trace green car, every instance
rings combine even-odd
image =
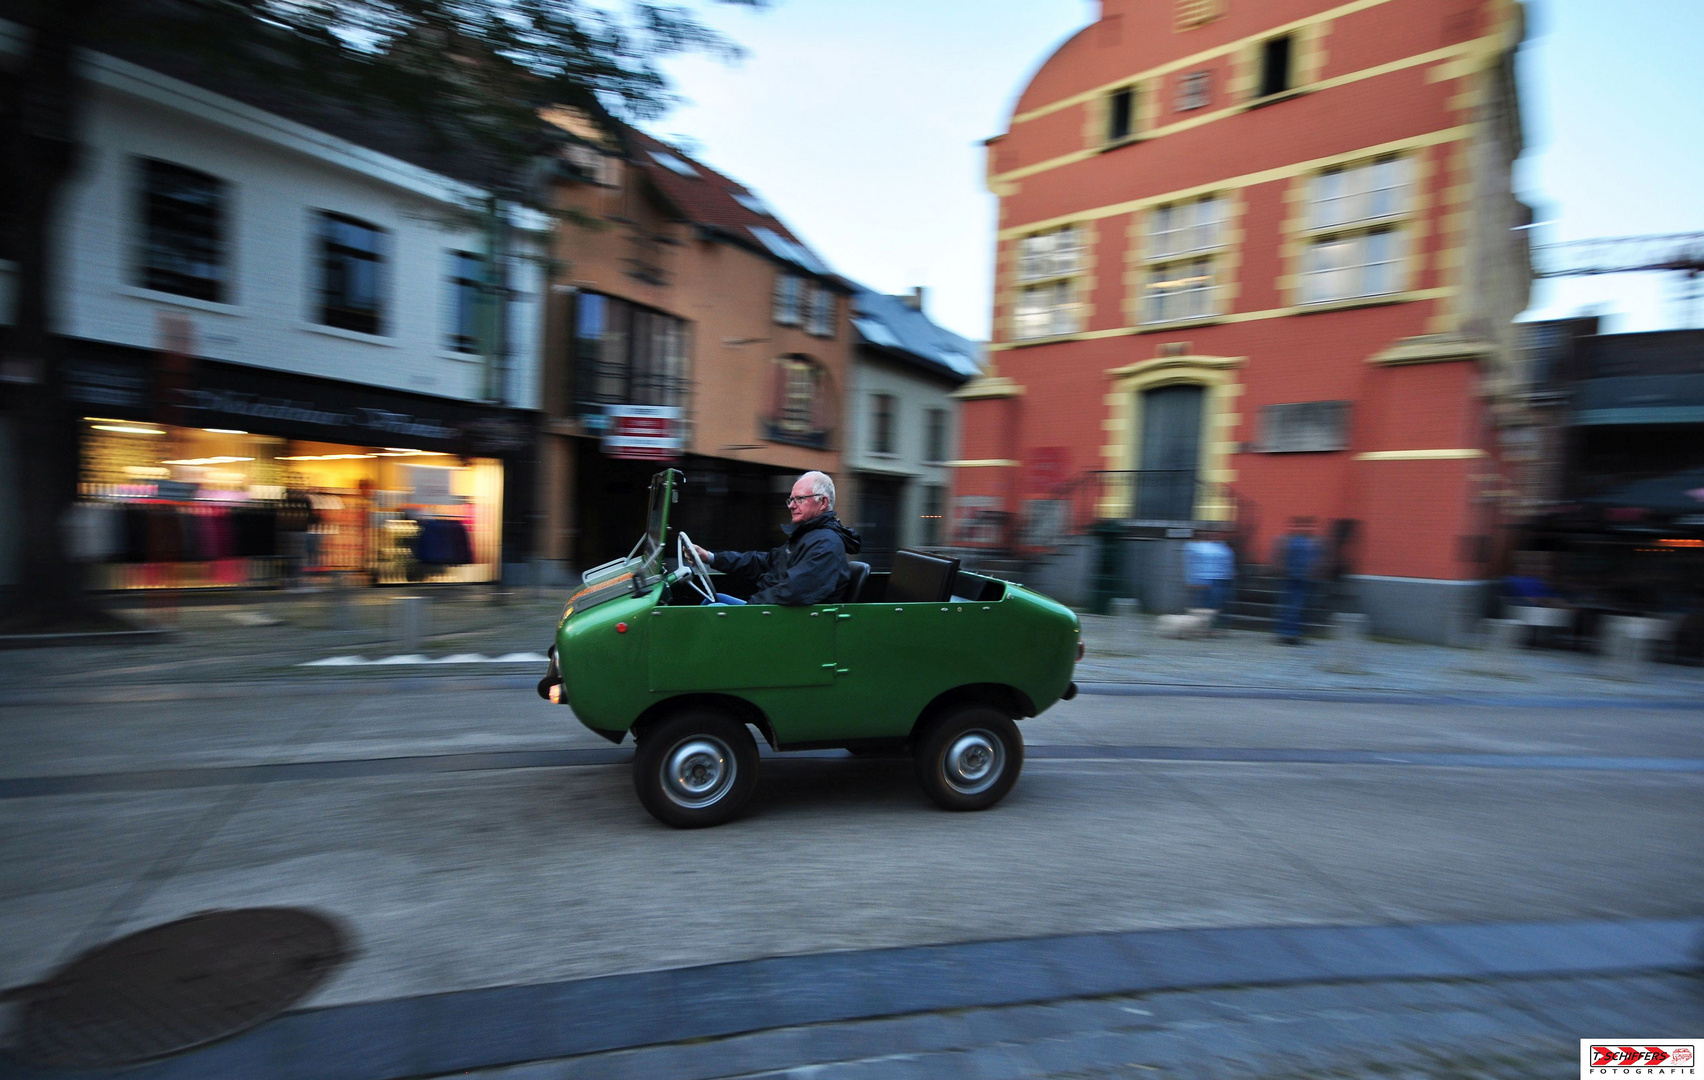
[[[613,742],[635,737],[634,777],[639,800],[660,821],[682,828],[720,824],[736,814],[755,788],[758,758],[753,728],[777,751],[842,748],[859,755],[910,754],[923,791],[942,808],[982,810],[1004,798],[1021,770],[1024,743],[1015,723],[1076,695],[1072,669],[1082,654],[1079,622],[1068,608],[1015,584],[958,569],[958,561],[917,552],[899,551],[891,573],[871,574],[866,564],[852,563],[853,579],[838,602],[801,607],[712,605],[717,589],[733,590],[697,559],[690,538],[677,531],[675,569],[665,567],[669,511],[679,497],[682,473],[669,468],[652,478],[648,527],[628,556],[588,571],[561,618],[539,694],[552,702],[572,706],[580,723]]]

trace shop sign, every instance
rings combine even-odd
[[[460,434],[459,430],[431,420],[374,408],[358,408],[347,411],[320,408],[314,404],[222,390],[193,389],[180,391],[187,408],[241,416],[331,427],[351,427],[367,429],[383,435],[443,440],[454,439]]]
[[[64,372],[66,394],[72,400],[85,405],[136,410],[146,410],[149,397],[147,375],[130,366],[87,359],[67,361]]]
[[[635,460],[674,460],[681,455],[683,443],[683,411],[680,407],[631,405],[610,405],[605,408],[607,423],[602,445],[605,454],[615,458]]]

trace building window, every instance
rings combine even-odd
[[[1343,450],[1348,444],[1349,401],[1334,400],[1279,404],[1262,407],[1260,417],[1260,435],[1257,450],[1264,453],[1324,452]]]
[[[1184,74],[1179,81],[1177,111],[1190,111],[1204,107],[1209,104],[1211,95],[1211,71],[1203,70]]]
[[[944,409],[928,409],[926,413],[925,438],[925,461],[935,463],[947,460],[947,422],[948,412]]]
[[[1293,87],[1293,38],[1288,34],[1266,40],[1261,47],[1261,65],[1258,97],[1266,97],[1282,93]]]
[[[1222,0],[1176,0],[1176,29],[1185,30],[1201,25],[1218,17],[1221,13],[1220,6]]]
[[[1403,289],[1403,263],[1406,251],[1405,216],[1409,210],[1410,162],[1406,157],[1387,157],[1360,166],[1332,170],[1316,175],[1310,183],[1302,296],[1303,303],[1316,303],[1390,294]]]
[[[1212,316],[1219,313],[1217,279],[1226,239],[1225,217],[1229,205],[1223,196],[1210,196],[1200,199],[1157,206],[1150,212],[1143,278],[1142,322],[1161,323]]]
[[[319,213],[321,261],[321,277],[319,322],[325,325],[373,335],[384,333],[383,287],[388,244],[385,230],[351,217],[323,211]]]
[[[894,437],[896,414],[896,400],[892,394],[874,394],[872,400],[871,450],[873,454],[890,455],[895,453]]]
[[[690,334],[688,322],[668,314],[597,293],[581,292],[575,298],[573,325],[573,411],[580,415],[600,415],[604,405],[618,404],[684,407],[688,388]]]
[[[144,288],[215,302],[226,302],[225,216],[226,184],[217,178],[174,164],[146,159],[143,164],[143,242],[140,263],[140,283]]]
[[[820,449],[828,448],[832,424],[831,419],[835,412],[825,372],[815,361],[803,356],[787,356],[776,361],[773,404],[765,421],[765,436],[768,440]]]
[[[834,322],[835,300],[834,293],[822,285],[816,285],[811,292],[809,315],[806,325],[806,331],[815,336],[834,337]]]
[[[921,492],[920,533],[920,543],[926,547],[941,545],[943,530],[942,526],[945,504],[945,489],[939,485],[924,485]]]
[[[450,300],[450,321],[448,345],[451,351],[462,353],[479,353],[481,342],[479,297],[483,281],[483,261],[479,255],[453,250],[450,254],[449,282]]]
[[[1014,311],[1014,336],[1019,339],[1032,339],[1074,333],[1081,328],[1081,307],[1078,298],[1083,259],[1083,229],[1076,225],[1023,237],[1019,242],[1017,278],[1019,285]]]
[[[801,325],[803,303],[804,279],[796,275],[782,272],[777,274],[774,289],[773,319],[777,324],[791,326]]]
[[[1110,143],[1128,139],[1134,132],[1135,106],[1136,91],[1134,87],[1122,87],[1112,92],[1109,99],[1107,136]]]

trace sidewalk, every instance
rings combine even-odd
[[[548,646],[563,603],[562,589],[507,591],[470,587],[456,590],[365,590],[352,594],[346,610],[332,593],[275,594],[240,598],[192,598],[167,606],[129,600],[131,617],[171,631],[168,640],[139,644],[76,645],[0,651],[0,685],[17,690],[87,686],[93,678],[104,686],[287,680],[315,682],[354,678],[531,675]],[[1704,703],[1704,669],[1647,663],[1634,680],[1599,655],[1524,649],[1503,665],[1487,650],[1374,640],[1358,642],[1350,655],[1333,641],[1311,640],[1302,647],[1280,647],[1269,634],[1232,630],[1203,640],[1163,637],[1150,616],[1118,618],[1082,615],[1087,656],[1077,669],[1077,682],[1090,691],[1247,691],[1251,693],[1409,694],[1434,698],[1473,697]],[[391,606],[403,594],[428,597],[428,625],[411,662],[397,663],[408,650],[392,631]]]
[[[1338,642],[1313,638],[1300,648],[1279,645],[1271,634],[1234,630],[1199,639],[1179,639],[1159,634],[1154,618],[1140,615],[1124,618],[1080,615],[1088,655],[1076,668],[1079,685],[1122,684],[1135,688],[1177,689],[1200,688],[1288,691],[1404,693],[1432,697],[1495,697],[1704,703],[1704,669],[1652,662],[1644,665],[1637,679],[1630,680],[1604,657],[1551,650],[1523,650],[1513,655],[1505,672],[1488,650],[1380,640],[1358,641],[1347,654]]]

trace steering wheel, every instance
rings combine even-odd
[[[686,571],[686,580],[690,588],[704,599],[706,603],[717,603],[717,598],[709,569],[699,556],[696,549],[685,532],[681,531],[677,533],[677,562],[680,568]]]

